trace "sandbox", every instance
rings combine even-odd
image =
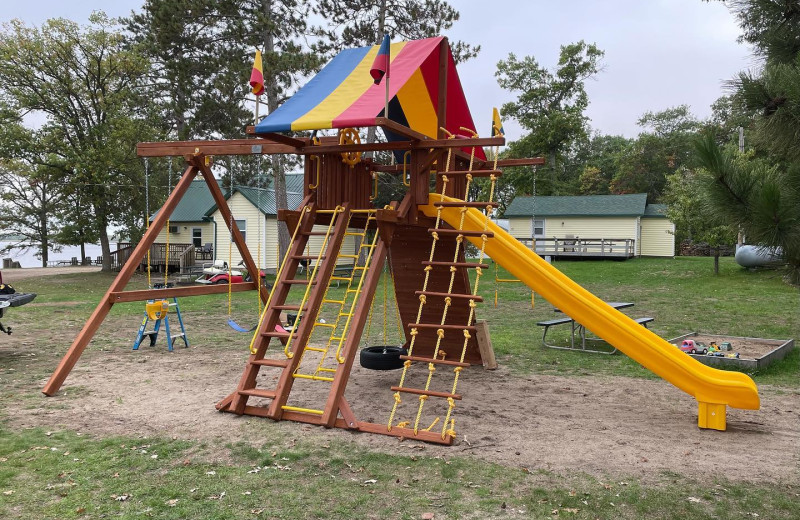
[[[667,340],[677,346],[685,339],[689,339],[709,345],[712,341],[717,343],[730,342],[732,346],[732,352],[739,353],[739,358],[719,357],[711,355],[687,354],[707,365],[717,367],[751,371],[765,368],[771,364],[786,357],[794,347],[794,340],[772,339],[744,337],[696,332],[692,332]]]

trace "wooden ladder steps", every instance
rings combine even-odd
[[[252,397],[258,397],[263,398],[274,399],[277,395],[276,391],[263,389],[254,388],[252,389],[246,389],[237,391],[239,395],[244,395]]]
[[[261,359],[254,359],[249,362],[256,365],[273,367],[284,368],[289,364],[289,359],[277,359],[263,358]]]
[[[278,310],[288,310],[299,311],[301,310],[301,306],[299,305],[283,304],[281,305],[273,305],[272,308]],[[302,307],[303,312],[304,311],[306,310],[306,307]]]
[[[419,389],[406,387],[392,386],[390,391],[397,392],[401,392],[414,394],[419,395],[427,395],[433,397],[447,398],[450,397],[456,400],[461,400],[462,398],[461,394],[453,394],[445,392],[440,392],[436,391]]]
[[[421,265],[441,266],[448,267],[471,268],[489,268],[489,264],[481,264],[470,262],[459,262],[437,261],[423,261]]]
[[[297,338],[297,335],[289,332],[269,331],[265,332],[264,331],[261,335],[265,337],[286,338],[293,337]]]
[[[415,295],[418,296],[422,295],[429,296],[433,296],[445,298],[446,297],[464,299],[471,299],[477,302],[483,302],[483,297],[470,294],[456,293],[430,292],[432,291],[415,291]]]
[[[425,329],[431,329],[454,330],[466,330],[472,332],[477,330],[477,326],[457,325],[453,324],[449,324],[421,323],[408,323],[407,326],[412,328]]]
[[[491,238],[495,235],[491,232],[452,229],[446,228],[428,228],[428,232],[431,233],[435,232],[444,235],[461,235],[465,237],[480,237],[486,234],[487,238]]]
[[[488,206],[495,208],[499,207],[499,204],[495,202],[471,202],[461,201],[459,202],[435,202],[432,204],[436,207],[457,207],[480,208],[484,208]]]
[[[497,177],[502,176],[502,171],[500,170],[455,170],[453,171],[447,171],[437,172],[437,175],[460,176],[465,176],[470,173],[473,177],[488,177],[494,175]]]
[[[415,356],[410,356],[402,355],[398,357],[402,360],[408,360],[413,362],[417,362],[439,364],[444,365],[465,367],[465,368],[470,366],[470,364],[461,362],[442,359],[437,359],[425,357]]]

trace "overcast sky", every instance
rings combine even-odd
[[[494,76],[497,62],[512,52],[520,57],[532,54],[542,66],[553,67],[557,61],[560,45],[583,40],[593,43],[606,52],[602,72],[586,84],[590,102],[588,113],[592,128],[606,134],[621,134],[632,138],[640,132],[635,122],[645,111],[656,111],[686,103],[699,118],[710,115],[710,104],[723,93],[723,82],[742,70],[754,66],[751,49],[736,42],[739,31],[734,18],[720,2],[705,3],[700,0],[451,0],[451,4],[461,12],[461,18],[446,36],[482,46],[479,57],[459,66],[459,72],[478,130],[482,132],[490,127],[491,108],[513,99],[512,95],[500,89]],[[64,17],[84,23],[93,10],[102,9],[112,16],[124,16],[143,5],[141,0],[40,0],[33,2],[2,0],[1,21],[18,18],[30,24],[39,24],[47,18]],[[520,128],[507,120],[504,125],[510,139],[519,138]]]

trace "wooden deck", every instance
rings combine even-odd
[[[196,260],[201,259],[204,254],[200,252],[200,248],[196,248],[193,244],[179,243],[169,243],[169,253],[167,256],[167,243],[153,243],[150,248],[150,261],[151,269],[162,272],[167,264],[169,270],[183,272],[190,269],[196,265]],[[125,243],[120,243],[119,248],[111,253],[112,259],[112,267],[117,270],[125,263],[130,256],[133,250],[133,244]],[[146,257],[141,260],[140,267],[145,270],[147,259]]]
[[[535,251],[539,256],[559,259],[570,258],[603,258],[626,259],[635,257],[635,239],[587,238],[541,238],[535,240]],[[532,239],[518,239],[528,247],[534,249]]]

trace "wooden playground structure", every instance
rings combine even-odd
[[[761,404],[754,381],[744,374],[715,370],[699,363],[574,282],[492,222],[496,182],[504,167],[543,165],[543,158],[499,160],[496,147],[506,144],[498,121],[493,123],[490,137],[480,137],[468,109],[447,40],[441,37],[391,44],[392,87],[373,84],[369,66],[378,53],[378,46],[344,50],[294,96],[248,131],[252,138],[234,140],[139,143],[139,157],[184,157],[187,169],[42,391],[55,395],[114,303],[258,290],[264,308],[249,344],[250,353],[237,386],[216,405],[219,411],[374,433],[450,445],[454,440],[458,382],[464,369],[484,362],[477,340],[477,307],[483,300],[478,293],[487,255],[577,323],[698,400],[698,427],[725,430],[727,406],[756,410]],[[132,291],[123,290],[194,178],[201,173],[249,273],[259,272],[211,169],[213,155],[295,155],[304,159],[304,199],[297,209],[278,211],[292,237],[270,293],[252,282]],[[403,327],[405,354],[398,382],[386,391],[387,420],[383,423],[356,417],[345,394],[381,273],[387,263],[392,276],[397,307]],[[403,198],[375,208],[380,175],[399,176],[406,188]],[[357,129],[381,127],[387,142],[361,143]],[[476,178],[488,178],[484,201],[470,200]],[[361,157],[365,151],[385,152],[395,160],[382,162]],[[292,325],[285,329],[279,315],[288,311],[297,315]],[[467,241],[478,249],[477,261],[466,260]],[[341,248],[345,239],[357,238],[358,249]],[[317,130],[338,130],[338,134],[316,138]],[[365,398],[377,407],[375,396],[349,396],[350,400]],[[315,131],[305,138],[285,133]],[[353,266],[345,273],[336,268],[344,264]],[[495,149],[488,159],[484,148]],[[321,246],[308,248],[312,240]]]
[[[496,202],[464,202],[472,179],[487,176],[493,186],[503,167],[544,164],[542,159],[487,160],[482,148],[505,145],[504,136],[479,137],[465,106],[446,38],[426,39],[426,61],[434,61],[439,90],[432,93],[435,103],[435,135],[429,136],[382,115],[361,121],[359,128],[378,126],[391,138],[386,142],[363,144],[349,126],[337,135],[319,138],[300,138],[248,128],[252,138],[235,140],[140,143],[137,150],[140,157],[182,156],[187,166],[173,191],[44,388],[45,395],[55,395],[114,303],[228,292],[228,285],[124,291],[126,284],[194,178],[201,173],[226,223],[249,273],[258,271],[211,169],[212,156],[291,154],[305,158],[305,194],[298,209],[279,212],[279,219],[287,224],[292,239],[271,293],[261,293],[265,308],[250,344],[250,354],[237,387],[216,406],[222,411],[451,444],[455,436],[453,410],[458,399],[457,382],[462,369],[484,362],[476,340],[476,304],[482,301],[468,275],[468,269],[477,269],[478,277],[488,265],[465,260],[466,237],[492,238],[490,232],[453,229],[441,219],[426,216],[416,208],[429,203],[430,184],[434,178],[437,192],[461,202],[435,202],[436,207],[482,208],[489,219]],[[365,422],[354,415],[344,395],[378,282],[389,258],[399,313],[402,319],[408,351],[399,384],[392,386],[392,409],[388,423]],[[378,175],[402,176],[407,191],[403,199],[380,209],[373,206]],[[291,406],[288,402],[296,380],[323,382],[329,386],[319,406]],[[445,404],[440,428],[420,424],[427,399],[439,399]],[[402,164],[382,164],[360,156],[366,151],[389,151],[404,159]],[[437,368],[454,371],[447,391],[431,389],[431,380]],[[399,405],[407,394],[418,409],[410,421],[395,421]],[[280,330],[279,314],[288,311],[298,314],[297,325],[290,330]],[[348,275],[337,275],[335,266],[347,257],[362,259]],[[258,376],[264,370],[278,371],[277,384],[260,388]],[[361,249],[355,254],[340,249],[346,235],[357,235]],[[407,383],[414,366],[423,368],[425,384],[417,388]],[[323,307],[334,307],[335,323],[322,323],[316,319]],[[309,256],[306,245],[316,235],[324,243],[318,254]],[[257,290],[254,282],[232,283],[231,291]],[[329,297],[329,288],[342,282],[346,286],[343,297]],[[308,275],[297,274],[302,261],[311,262]],[[455,91],[457,113],[447,109]],[[298,301],[289,301],[297,292],[302,294]]]

